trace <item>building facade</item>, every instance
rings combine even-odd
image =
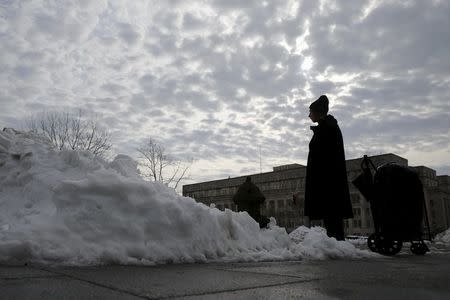
[[[304,216],[304,191],[306,172],[306,167],[299,164],[290,164],[272,168],[273,172],[268,172],[193,184],[183,185],[183,195],[193,198],[197,201],[209,205],[214,204],[219,210],[230,209],[236,212],[236,207],[233,203],[232,199],[238,188],[245,180],[246,176],[251,176],[252,180],[260,189],[267,199],[262,207],[262,215],[275,217],[278,225],[285,228],[289,232],[301,225],[321,225],[320,221],[310,222],[308,218]],[[421,166],[413,168],[418,172],[424,187],[428,216],[433,234],[450,227],[450,181],[449,176],[436,176],[436,172],[429,168]],[[351,201],[355,218],[344,220],[344,226],[347,235],[368,235],[374,232],[373,222],[369,203],[351,183],[361,172],[361,164],[362,158],[346,160]],[[376,166],[393,162],[408,167],[408,160],[394,154],[384,154],[370,157]],[[293,198],[297,199],[294,204]]]

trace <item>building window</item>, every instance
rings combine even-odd
[[[284,209],[284,200],[278,200],[278,208],[280,209]]]
[[[361,228],[361,220],[353,220],[353,227],[356,227]]]
[[[269,202],[269,210],[273,212],[275,209],[275,202],[276,201],[272,200],[270,201]]]
[[[354,216],[361,216],[361,208],[353,208],[353,212]]]
[[[351,201],[354,204],[358,204],[360,202],[360,198],[359,194],[353,193],[350,195]]]
[[[279,186],[279,182],[272,182],[270,185],[271,189],[276,189],[274,190],[279,189],[280,185]]]

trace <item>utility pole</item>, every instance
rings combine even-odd
[[[262,172],[262,166],[261,151],[261,145],[259,145],[259,152],[260,166],[260,175]]]

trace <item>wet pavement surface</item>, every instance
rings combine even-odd
[[[432,252],[422,256],[413,255],[406,248],[396,256],[354,260],[346,259],[317,261],[311,260],[280,262],[226,263],[146,266],[56,267],[34,265],[22,266],[0,265],[0,299],[450,299],[450,249],[436,245],[432,247]]]

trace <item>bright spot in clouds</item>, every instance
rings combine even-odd
[[[302,70],[307,71],[309,71],[313,66],[313,59],[310,57],[305,57],[304,61],[301,66]]]

